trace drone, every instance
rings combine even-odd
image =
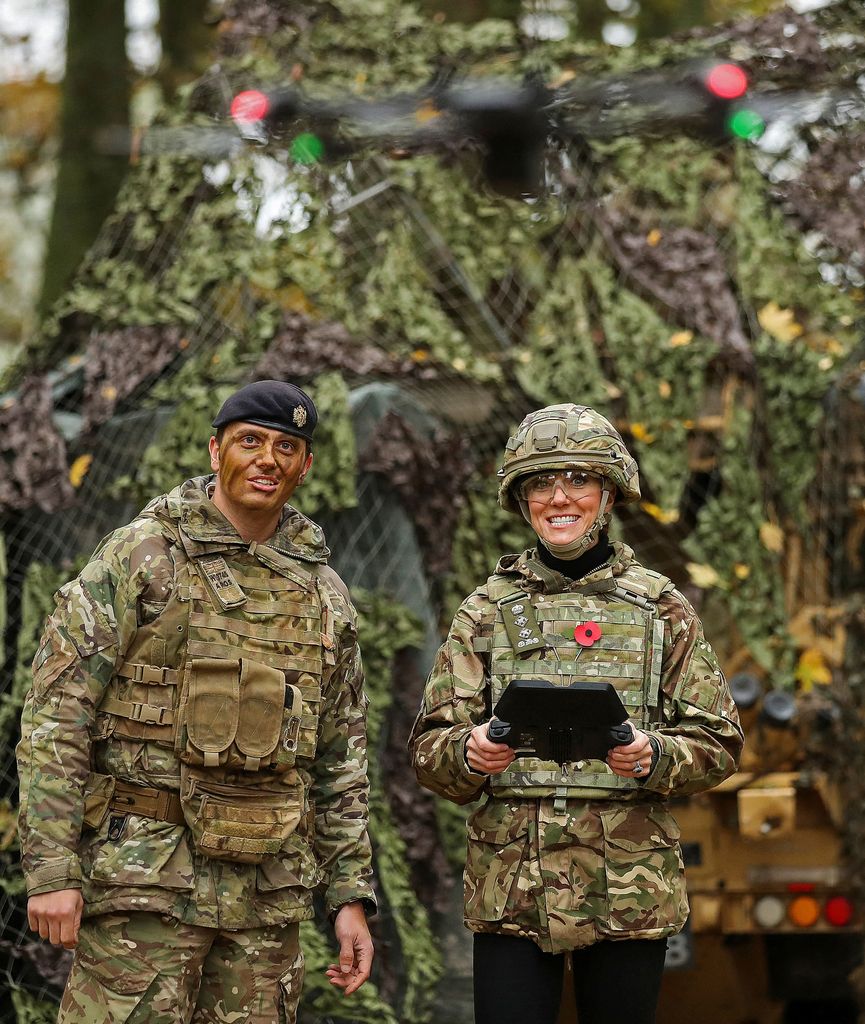
[[[660,72],[644,72],[582,84],[572,81],[553,89],[533,77],[519,82],[496,78],[435,81],[421,89],[373,99],[348,98],[337,101],[314,99],[295,86],[268,91],[245,89],[233,96],[229,112],[241,136],[254,143],[283,142],[292,158],[301,165],[343,159],[363,151],[377,150],[397,159],[425,153],[472,149],[480,152],[482,176],[494,191],[510,197],[536,196],[542,187],[545,154],[549,145],[612,139],[628,135],[651,136],[687,134],[718,143],[737,138],[757,140],[766,129],[766,117],[750,94],[747,72],[733,62],[705,59]]]
[[[520,81],[501,78],[461,76],[450,70],[416,90],[369,98],[350,96],[323,100],[294,85],[271,89],[245,88],[234,94],[222,84],[221,112],[210,126],[155,126],[131,135],[126,129],[104,129],[96,144],[105,153],[155,156],[178,152],[210,162],[232,157],[249,148],[281,148],[296,165],[337,163],[368,152],[403,160],[421,154],[460,155],[472,153],[479,155],[481,176],[492,190],[510,198],[529,199],[545,192],[545,163],[552,147],[571,148],[628,137],[659,138],[688,135],[718,146],[740,138],[757,144],[770,127],[788,128],[830,116],[834,123],[865,120],[864,90],[754,91],[746,71],[735,62],[707,56],[673,66],[589,80],[574,77],[553,88],[534,76]]]

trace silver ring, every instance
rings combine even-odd
[[[642,763],[639,761],[634,764],[633,768],[633,772],[636,776],[642,773],[644,769]]]

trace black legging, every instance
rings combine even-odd
[[[564,956],[542,952],[533,941],[521,937],[493,934],[474,934],[474,992],[475,1024],[556,1024],[561,999]],[[572,953],[578,1024],[654,1024],[667,942],[663,940],[603,941]]]

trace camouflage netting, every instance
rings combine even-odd
[[[428,19],[400,0],[259,1],[226,5],[218,69],[189,90],[164,125],[199,126],[203,136],[225,119],[227,97],[241,87],[301,79],[314,94],[366,93],[424,82],[435,67],[518,76],[528,69],[550,82],[716,54],[740,60],[764,92],[807,88],[818,100],[800,94],[760,145],[714,146],[682,137],[593,141],[549,152],[546,194],[532,203],[501,198],[484,187],[457,153],[394,162],[382,154],[324,165],[296,165],[278,142],[225,157],[177,152],[138,159],[109,222],[65,296],[7,377],[0,408],[1,619],[6,671],[0,714],[4,785],[0,807],[0,919],[9,937],[1,957],[20,1021],[48,1020],[66,959],[27,938],[15,862],[13,745],[27,669],[52,592],[109,529],[128,520],[149,497],[202,470],[211,413],[235,386],[261,376],[291,378],[310,388],[322,413],[315,468],[299,504],[324,524],[337,568],[357,595],[371,696],[372,827],[381,899],[375,979],[346,1010],[322,982],[330,935],[323,921],[307,928],[308,976],[303,1021],[429,1021],[441,965],[433,928],[462,855],[461,811],[435,803],[408,779],[403,747],[432,652],[458,601],[489,573],[500,553],[523,546],[527,531],[495,506],[495,470],[507,434],[531,407],[561,401],[589,401],[617,423],[641,464],[645,498],[615,525],[647,565],[671,575],[697,604],[727,671],[752,671],[769,686],[806,690],[836,685],[856,711],[865,704],[861,602],[865,579],[865,398],[862,92],[865,38],[856,0],[802,16],[790,12],[614,54],[571,41],[532,43],[503,20],[464,26]],[[865,749],[859,715],[845,728],[851,818],[849,854],[865,878]]]

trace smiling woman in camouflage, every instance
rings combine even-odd
[[[539,538],[536,548],[500,559],[494,574],[460,606],[429,679],[411,741],[413,763],[421,784],[458,804],[484,798],[469,817],[464,919],[474,934],[475,1024],[553,1024],[560,1000],[564,954],[572,954],[579,1024],[650,1024],[654,1021],[667,937],[682,929],[688,912],[677,824],[665,800],[715,786],[735,770],[742,742],[735,705],[694,610],[668,579],[639,565],[628,546],[608,539],[607,528],[614,503],[636,501],[640,495],[637,467],[615,428],[593,409],[570,404],[549,407],[528,415],[507,443],[498,498],[504,509],[526,517]],[[590,760],[564,764],[516,757],[510,746],[490,741],[487,732],[491,710],[510,680],[523,677],[562,683],[611,681],[633,725],[633,741],[611,749],[605,762]],[[517,605],[523,629],[512,628]]]
[[[33,665],[33,684],[24,708],[19,752],[21,845],[30,926],[49,942],[76,949],[71,973],[61,1002],[59,1024],[294,1024],[304,971],[298,923],[313,916],[313,891],[321,889],[340,946],[339,963],[326,970],[331,983],[349,995],[369,978],[373,950],[363,905],[374,908],[369,838],[365,706],[355,615],[347,589],[330,567],[322,530],[287,503],[310,469],[316,408],[304,391],[284,381],[258,381],[229,396],[215,418],[209,453],[213,476],[194,478],[152,501],[133,522],[108,536],[77,579],[61,588]]]

